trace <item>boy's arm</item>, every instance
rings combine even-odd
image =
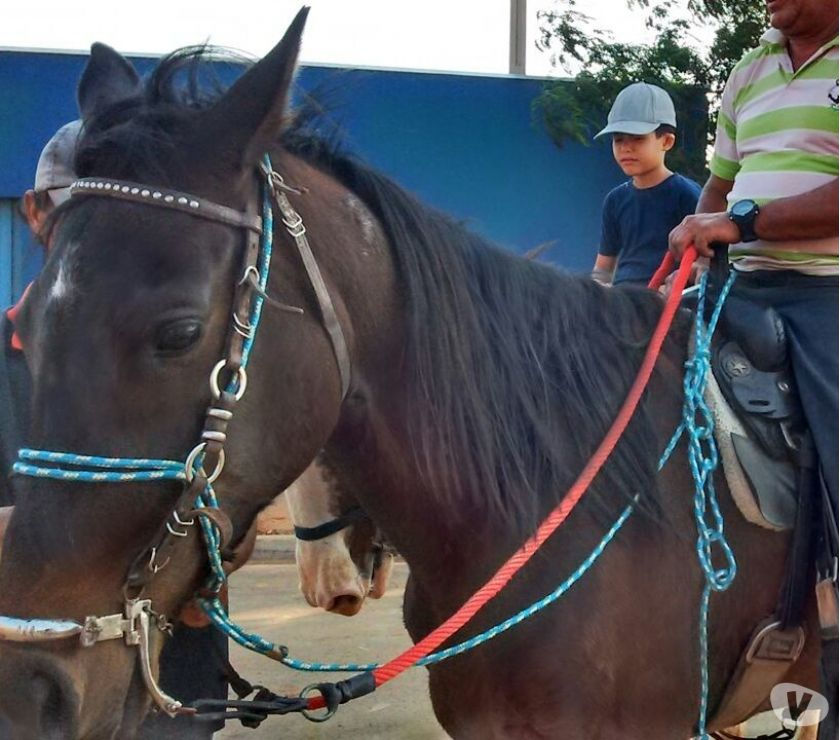
[[[596,281],[604,285],[611,285],[615,268],[617,261],[617,257],[598,253],[590,276]]]
[[[613,214],[615,189],[605,197],[602,209],[600,244],[591,276],[594,280],[604,285],[611,285],[621,248],[620,230]]]

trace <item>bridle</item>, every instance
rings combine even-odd
[[[309,542],[324,539],[349,527],[358,522],[371,519],[360,506],[354,506],[339,516],[315,526],[309,527],[294,525],[294,531],[295,537],[299,540]]]
[[[63,452],[23,449],[12,471],[17,474],[58,480],[92,482],[181,481],[184,485],[172,511],[149,544],[132,562],[123,585],[124,612],[105,616],[87,616],[82,624],[73,620],[28,619],[0,616],[0,640],[31,644],[78,636],[81,646],[88,647],[105,640],[124,639],[127,645],[138,647],[143,680],[155,704],[168,715],[196,713],[162,691],[154,678],[150,658],[150,636],[152,624],[163,632],[172,628],[165,616],[154,613],[150,599],[140,598],[156,573],[168,566],[177,545],[200,519],[213,573],[205,590],[215,595],[225,580],[220,554],[233,535],[230,520],[218,507],[212,485],[224,469],[227,428],[236,405],[248,386],[246,369],[264,301],[288,311],[302,314],[302,309],[279,304],[266,295],[272,247],[274,206],[294,240],[320,308],[323,323],[331,342],[341,379],[342,399],[346,396],[350,382],[350,361],[347,345],[331,298],[307,240],[305,225],[283,191],[290,190],[266,156],[259,172],[262,185],[262,215],[253,199],[244,212],[187,193],[109,178],[82,178],[73,183],[69,192],[73,198],[105,197],[174,211],[244,230],[247,239],[232,305],[232,321],[227,340],[225,357],[217,362],[209,376],[212,401],[206,413],[200,439],[183,461],[125,458],[107,458]],[[230,379],[223,388],[221,377],[223,370]]]
[[[313,542],[322,540],[346,529],[362,521],[372,522],[371,517],[358,505],[352,507],[340,515],[315,526],[309,527],[294,525],[293,529],[296,539],[302,542]],[[387,555],[396,555],[397,551],[384,537],[380,529],[373,522],[374,536],[371,542],[371,552],[373,559],[370,577],[381,567]]]

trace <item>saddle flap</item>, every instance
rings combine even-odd
[[[748,481],[763,516],[776,529],[792,529],[797,510],[796,476],[794,468],[789,462],[774,460],[764,453],[759,446],[746,437],[732,432],[731,437],[735,452]]]

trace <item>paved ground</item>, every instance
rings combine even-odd
[[[328,662],[341,661],[370,662],[390,659],[411,644],[402,623],[402,594],[408,571],[404,562],[395,563],[389,592],[380,601],[368,600],[359,616],[349,618],[328,614],[307,605],[298,591],[296,569],[293,563],[293,538],[284,534],[259,538],[253,564],[247,565],[231,579],[232,616],[240,624],[290,648],[291,656],[303,660]],[[353,740],[441,740],[448,737],[436,722],[429,702],[424,669],[411,669],[375,693],[340,708],[336,716],[324,724],[311,723],[297,715],[268,718],[257,731],[232,723],[215,737],[221,740],[304,740],[338,738]],[[294,671],[232,644],[231,661],[238,671],[251,682],[265,685],[277,693],[296,694],[305,686],[323,679],[336,680],[349,674],[303,673]],[[777,731],[780,725],[770,712],[742,728],[748,736]]]
[[[296,570],[294,564],[258,564],[246,566],[231,579],[231,605],[233,618],[245,627],[258,632],[267,638],[288,645],[292,657],[313,661],[349,661],[364,662],[389,659],[411,644],[402,624],[402,593],[407,575],[405,563],[396,563],[390,590],[380,601],[368,600],[359,616],[349,618],[328,614],[308,606],[298,592]],[[370,740],[440,740],[447,737],[435,720],[428,697],[425,669],[411,669],[375,693],[340,708],[336,716],[326,723],[314,725],[297,715],[269,718],[255,731],[234,723],[215,736],[223,740],[304,740],[327,738]],[[234,645],[231,649],[231,662],[241,674],[253,683],[262,683],[278,693],[296,694],[303,686],[327,678],[334,680],[348,674],[313,674],[293,671]]]

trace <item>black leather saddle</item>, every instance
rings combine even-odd
[[[792,528],[796,517],[799,457],[806,428],[802,409],[792,372],[784,323],[776,311],[756,298],[735,291],[727,297],[721,314],[712,348],[711,367],[723,396],[746,430],[747,436],[731,434],[732,443],[758,505],[767,520],[780,528]],[[715,305],[715,292],[712,288],[708,304]]]
[[[800,436],[804,428],[804,418],[790,365],[785,329],[781,318],[771,306],[761,305],[738,295],[730,295],[725,303],[718,328],[718,338],[713,347],[712,369],[726,399],[766,453],[774,459],[795,461]]]

